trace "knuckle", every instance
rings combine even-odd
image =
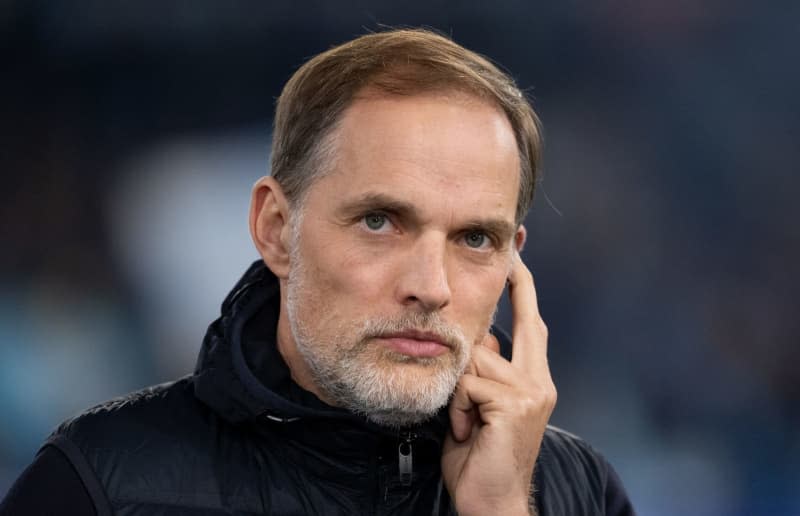
[[[539,323],[538,321],[540,331],[545,338],[549,336],[549,331],[548,327],[544,321],[542,320],[544,319],[539,318]]]
[[[514,405],[514,411],[515,413],[526,417],[536,413],[538,405],[534,399],[530,397],[522,397],[515,400]]]
[[[548,390],[548,400],[551,407],[555,407],[557,403],[558,395],[558,393],[556,387],[551,383]]]
[[[547,384],[538,386],[519,398],[517,401],[517,409],[525,413],[532,412],[538,412],[543,409],[551,410],[555,407],[557,400],[557,391],[551,380]]]
[[[456,385],[456,393],[465,393],[465,391],[469,390],[470,386],[474,380],[474,376],[470,373],[466,373],[461,376]]]
[[[524,267],[522,271],[523,277],[524,278],[526,282],[533,282],[533,275],[531,271],[526,267]]]

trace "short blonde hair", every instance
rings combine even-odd
[[[402,29],[368,34],[342,44],[316,56],[304,64],[287,82],[277,102],[272,145],[271,174],[281,186],[290,203],[300,202],[311,184],[328,170],[327,164],[332,162],[334,128],[345,110],[354,100],[358,93],[368,87],[379,93],[404,96],[424,93],[455,91],[467,93],[497,105],[506,115],[516,138],[520,161],[520,187],[515,215],[518,223],[523,220],[532,202],[538,173],[541,150],[541,133],[539,120],[530,103],[511,77],[484,57],[461,46],[441,35],[422,29]]]

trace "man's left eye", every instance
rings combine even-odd
[[[481,232],[475,232],[475,231],[466,234],[464,238],[466,243],[468,247],[475,248],[481,248],[487,243],[488,239],[487,235]]]
[[[386,215],[381,213],[371,213],[364,216],[363,220],[368,229],[373,231],[377,231],[383,228],[387,224],[388,220]]]

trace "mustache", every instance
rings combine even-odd
[[[362,342],[387,335],[408,332],[419,332],[433,334],[439,340],[454,350],[464,349],[467,345],[467,340],[462,331],[458,328],[445,322],[437,313],[408,312],[395,317],[374,317],[364,322],[361,332]]]

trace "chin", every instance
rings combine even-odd
[[[364,416],[369,420],[382,426],[397,427],[408,426],[421,423],[431,418],[448,403],[464,368],[440,357],[436,358],[420,358],[404,357],[401,361],[393,360],[388,364],[364,364],[360,367],[349,367],[344,369],[351,372],[340,377],[329,394],[339,405]]]

